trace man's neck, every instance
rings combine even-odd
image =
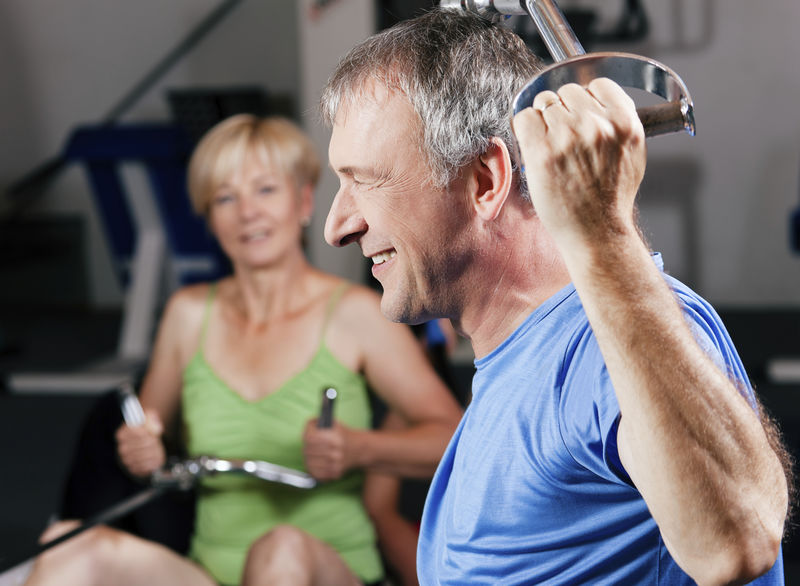
[[[527,231],[512,233],[511,237],[489,245],[491,249],[474,272],[473,288],[459,318],[454,321],[456,328],[471,341],[475,356],[479,358],[489,353],[511,334],[526,318],[530,313],[569,283],[570,279],[562,259],[551,239],[535,218]]]

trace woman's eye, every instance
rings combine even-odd
[[[226,193],[218,193],[214,198],[214,204],[222,204],[233,201],[234,198],[232,194]]]
[[[271,185],[262,185],[258,190],[259,195],[260,194],[270,194],[274,192],[275,190],[275,186]]]

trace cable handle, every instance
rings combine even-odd
[[[119,396],[121,410],[125,423],[131,427],[138,427],[144,425],[146,418],[144,411],[137,397],[132,384],[129,380],[119,384],[117,391]]]
[[[336,389],[332,387],[323,388],[321,410],[317,425],[318,428],[323,429],[331,428],[333,424],[333,410],[334,402],[338,395]]]
[[[651,106],[638,108],[637,113],[643,125],[647,137],[676,132],[684,132],[693,136],[696,130],[693,102],[685,83],[673,70],[658,61],[638,55],[616,52],[598,52],[573,57],[565,61],[556,62],[540,71],[516,96],[512,105],[513,115],[532,105],[536,95],[543,90],[555,91],[570,82],[585,86],[592,80],[601,77],[607,77],[622,86],[641,90],[660,97],[667,101]]]
[[[519,91],[513,102],[513,114],[531,106],[536,95],[543,90],[556,91],[569,82],[584,86],[597,77],[607,77],[622,86],[642,90],[665,99],[666,103],[636,109],[647,137],[683,131],[693,136],[696,131],[693,102],[685,83],[672,69],[657,61],[642,56],[618,52],[586,53],[555,0],[440,0],[439,4],[442,8],[480,15],[493,21],[504,17],[527,14],[534,23],[554,62],[540,72]]]

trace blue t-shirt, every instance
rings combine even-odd
[[[604,361],[575,289],[570,284],[541,305],[493,352],[477,361],[472,400],[446,451],[430,488],[424,512],[418,550],[418,572],[421,584],[615,584],[679,585],[695,583],[674,563],[639,492],[632,486],[620,462],[616,442],[619,407]],[[681,283],[665,276],[681,302],[686,317],[702,347],[752,395],[747,376],[730,339],[713,308]],[[758,580],[757,584],[784,584],[781,557],[770,572]]]

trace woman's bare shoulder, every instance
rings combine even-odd
[[[189,317],[199,312],[202,313],[208,301],[210,289],[212,285],[208,283],[199,283],[182,287],[173,293],[168,300],[165,310],[166,314],[175,313],[184,318]]]
[[[405,324],[395,323],[385,317],[381,310],[381,294],[363,285],[352,285],[345,292],[333,316],[341,330],[345,331],[349,336],[357,338],[357,343],[364,351],[368,351],[372,345],[379,344],[402,337],[410,336],[410,329]]]
[[[378,318],[385,320],[380,311],[380,295],[366,286],[350,283],[344,291],[336,309],[336,313],[342,318],[348,321],[362,322],[365,320],[371,321]]]
[[[211,284],[207,283],[200,283],[182,287],[173,293],[168,300],[163,313],[161,323],[162,330],[166,330],[172,339],[181,340],[190,343],[197,339],[203,322],[209,297]]]

